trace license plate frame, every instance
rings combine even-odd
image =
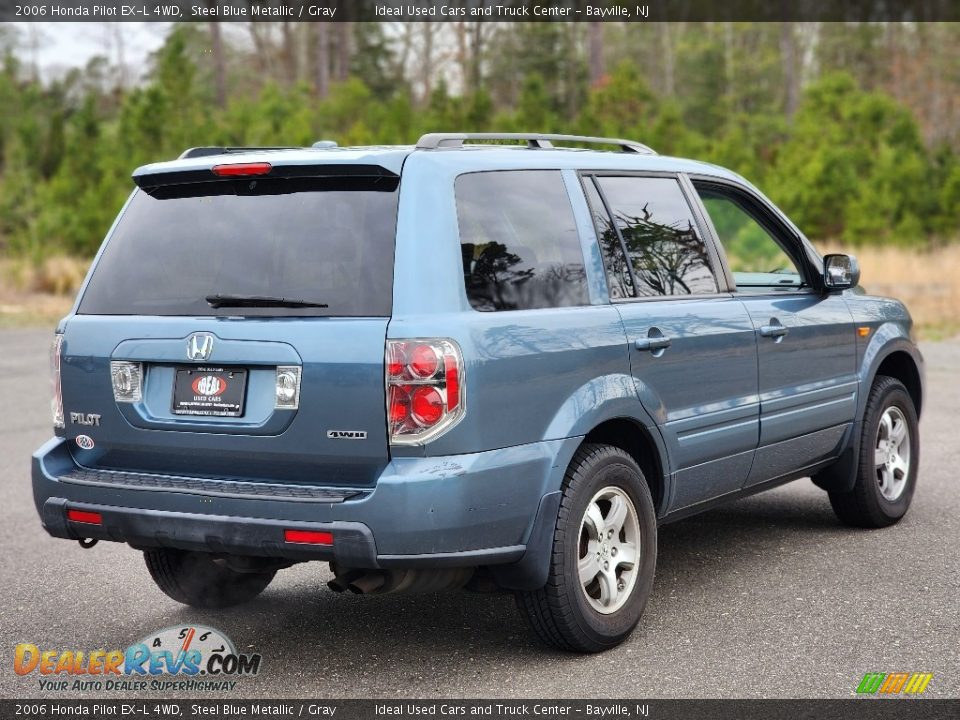
[[[239,418],[244,416],[247,386],[249,377],[249,370],[245,368],[198,366],[177,366],[174,370],[174,378],[171,405],[171,413],[178,416]]]

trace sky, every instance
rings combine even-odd
[[[69,68],[83,66],[93,56],[106,55],[112,63],[118,63],[122,52],[124,63],[135,79],[139,76],[138,69],[142,67],[149,54],[160,46],[168,29],[167,23],[143,23],[135,22],[113,23],[87,23],[11,23],[18,29],[21,54],[25,62],[36,62],[43,76],[47,78],[59,76]]]

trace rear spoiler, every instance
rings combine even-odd
[[[292,164],[276,165],[265,161],[234,163],[228,161],[204,168],[176,169],[157,172],[136,172],[132,178],[139,188],[152,195],[204,194],[204,189],[213,194],[227,193],[241,181],[246,185],[253,181],[263,186],[262,190],[276,193],[293,192],[322,180],[354,180],[356,185],[367,186],[371,189],[394,190],[400,176],[380,165],[348,163],[312,165],[308,164]],[[255,168],[251,171],[227,174],[224,169],[230,170],[231,166]],[[177,193],[173,188],[182,188],[187,193]]]
[[[262,146],[256,147],[252,146],[248,147],[238,146],[200,146],[187,149],[180,155],[178,159],[187,159],[225,154],[240,153],[262,152],[286,150],[302,150],[302,147],[292,146]]]

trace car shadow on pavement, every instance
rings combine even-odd
[[[182,610],[181,621],[206,623],[237,637],[238,647],[252,642],[252,651],[271,658],[294,650],[307,656],[318,649],[342,663],[363,663],[366,672],[381,666],[384,672],[395,672],[396,661],[446,657],[456,662],[484,658],[489,660],[506,653],[539,662],[544,658],[576,657],[539,647],[519,615],[509,594],[479,594],[464,592],[417,595],[360,596],[334,593],[324,586],[331,576],[324,565],[313,563],[283,572],[297,574],[293,581],[278,581],[258,599],[244,606],[223,611]],[[778,571],[765,561],[773,554],[808,547],[820,548],[850,531],[837,523],[824,494],[778,492],[748,499],[660,528],[657,578],[651,603],[639,631],[644,634],[651,610],[662,611],[665,603],[683,603],[685,594],[697,594],[730,581],[727,576],[755,577],[771,582]]]

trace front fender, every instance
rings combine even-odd
[[[923,358],[919,350],[900,323],[889,322],[880,325],[872,335],[864,351],[860,364],[859,378],[861,390],[859,396],[857,417],[862,418],[870,388],[882,362],[896,352],[904,352],[910,357],[917,371],[921,385],[920,389],[922,398],[925,375]],[[921,407],[917,407],[917,412],[919,417]]]
[[[858,376],[859,388],[857,409],[847,448],[834,464],[813,476],[813,482],[824,490],[838,492],[850,492],[856,481],[862,437],[862,423],[870,388],[883,362],[892,355],[899,352],[905,353],[915,365],[920,383],[920,398],[923,392],[924,366],[922,356],[902,323],[894,321],[881,323],[872,334],[860,358]],[[920,408],[918,404],[917,411],[919,416]]]

